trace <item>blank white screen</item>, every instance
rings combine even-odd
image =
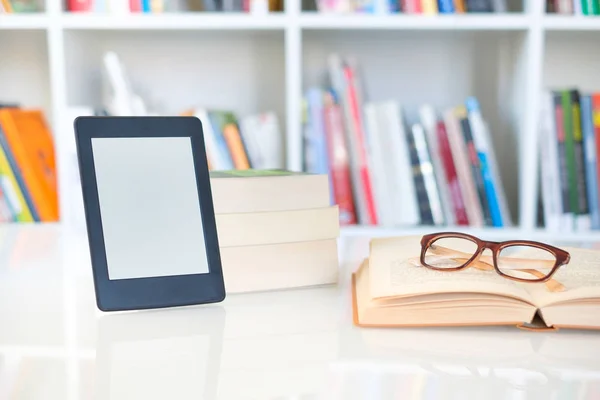
[[[192,151],[191,138],[92,138],[92,144],[109,278],[111,280],[209,273]]]

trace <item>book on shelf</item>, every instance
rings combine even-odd
[[[283,0],[66,0],[67,11],[77,13],[105,13],[117,15],[142,13],[143,14],[154,14],[184,12],[230,12],[259,14],[261,13],[283,11]],[[5,2],[9,0],[1,0]]]
[[[13,104],[8,104],[0,107],[0,222],[55,222],[59,220],[59,212],[54,141],[42,111],[34,109],[26,109]]]
[[[19,13],[25,13],[40,12],[44,9],[40,6],[40,2],[36,0],[0,0],[0,14]]]
[[[420,236],[375,239],[371,241],[369,256],[353,275],[352,298],[354,323],[360,326],[385,327],[435,326],[515,325],[527,328],[567,328],[600,329],[600,304],[597,300],[600,295],[600,276],[597,272],[600,267],[600,251],[570,248],[571,261],[560,268],[553,278],[564,286],[564,291],[550,291],[544,283],[521,283],[504,278],[495,272],[471,268],[458,272],[437,271],[425,268],[417,261],[421,251]],[[531,253],[513,254],[521,259],[534,259]],[[471,249],[456,247],[456,250],[468,251]]]
[[[446,225],[505,227],[512,224],[490,134],[490,127],[484,119],[477,97],[468,97],[464,104],[436,109],[430,103],[418,106],[418,119],[407,118],[406,107],[393,100],[369,102],[362,89],[356,61],[333,53],[328,60],[330,86],[308,88],[304,99],[303,128],[304,168],[307,172],[329,174],[332,193],[332,202],[340,207],[340,223],[345,226],[354,224],[387,226]]]
[[[387,14],[423,14],[427,15],[444,14],[477,13],[503,13],[507,11],[507,4],[506,0],[315,0],[313,4],[308,4],[303,7],[306,10],[316,10],[321,13],[336,14],[356,13],[386,15]]]
[[[574,15],[585,15],[587,16],[600,15],[600,0],[546,0],[546,12],[551,14]]]
[[[542,94],[539,158],[541,173],[541,205],[546,229],[554,231],[584,231],[600,229],[600,214],[597,153],[600,140],[600,93],[585,93],[573,88],[556,90],[547,90]]]

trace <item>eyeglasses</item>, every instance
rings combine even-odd
[[[567,264],[570,260],[570,254],[563,250],[540,242],[519,240],[499,242],[485,241],[467,234],[454,232],[426,234],[421,238],[421,248],[420,263],[427,268],[442,271],[458,271],[470,267],[474,267],[481,270],[495,270],[499,275],[515,281],[533,283],[545,282],[550,291],[564,291],[564,286],[552,278],[560,266]],[[482,254],[485,249],[491,250],[493,256],[483,256]]]

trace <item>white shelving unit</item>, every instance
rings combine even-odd
[[[539,95],[543,87],[575,85],[585,90],[600,90],[600,57],[596,47],[600,36],[600,18],[545,15],[542,0],[524,0],[519,12],[497,15],[448,15],[428,16],[322,15],[301,10],[299,1],[288,0],[284,12],[265,15],[207,14],[121,15],[66,14],[61,0],[46,0],[46,12],[38,15],[0,15],[0,81],[2,85],[0,101],[19,101],[25,106],[42,107],[53,125],[59,152],[65,140],[71,140],[73,133],[64,129],[65,110],[74,106],[98,106],[100,98],[100,59],[106,50],[114,50],[120,55],[136,88],[152,106],[163,113],[178,113],[197,105],[234,110],[240,115],[273,109],[278,115],[285,134],[287,165],[294,170],[300,170],[302,157],[301,98],[305,88],[326,83],[326,56],[332,52],[354,55],[359,60],[366,100],[398,99],[405,108],[409,119],[414,118],[416,107],[427,101],[440,109],[461,103],[470,95],[476,95],[490,124],[504,184],[516,226],[507,230],[484,229],[480,232],[489,237],[541,234],[536,228],[538,184],[536,159]],[[352,227],[343,230],[344,235],[376,235],[415,232],[421,229],[385,229],[374,227]],[[585,233],[578,236],[585,240],[600,240],[600,233]]]

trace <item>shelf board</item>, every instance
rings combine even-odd
[[[544,28],[549,31],[600,31],[600,16],[567,16],[549,15],[544,17],[543,22]]]
[[[365,15],[359,14],[333,15],[314,14],[304,13],[299,19],[301,27],[307,29],[356,29],[379,30],[475,30],[480,31],[493,30],[497,31],[524,30],[528,29],[529,23],[528,18],[522,15],[430,15],[415,16],[411,15]]]
[[[592,242],[600,242],[600,231],[576,232],[567,234],[564,232],[553,232],[542,229],[527,231],[516,227],[504,228],[487,228],[429,226],[405,227],[392,228],[373,226],[345,226],[341,228],[340,238],[363,237],[383,237],[421,235],[429,233],[440,232],[464,232],[474,235],[483,239],[500,241],[504,240],[523,239],[553,242],[583,242],[587,243]]]
[[[154,15],[130,14],[121,16],[90,14],[71,14],[65,13],[60,18],[62,26],[66,29],[91,30],[274,30],[285,29],[287,18],[284,14],[276,15],[253,16],[245,14],[204,13],[200,14],[187,13]]]
[[[0,17],[0,30],[42,30],[47,28],[49,24],[47,15],[43,14],[2,14]]]

